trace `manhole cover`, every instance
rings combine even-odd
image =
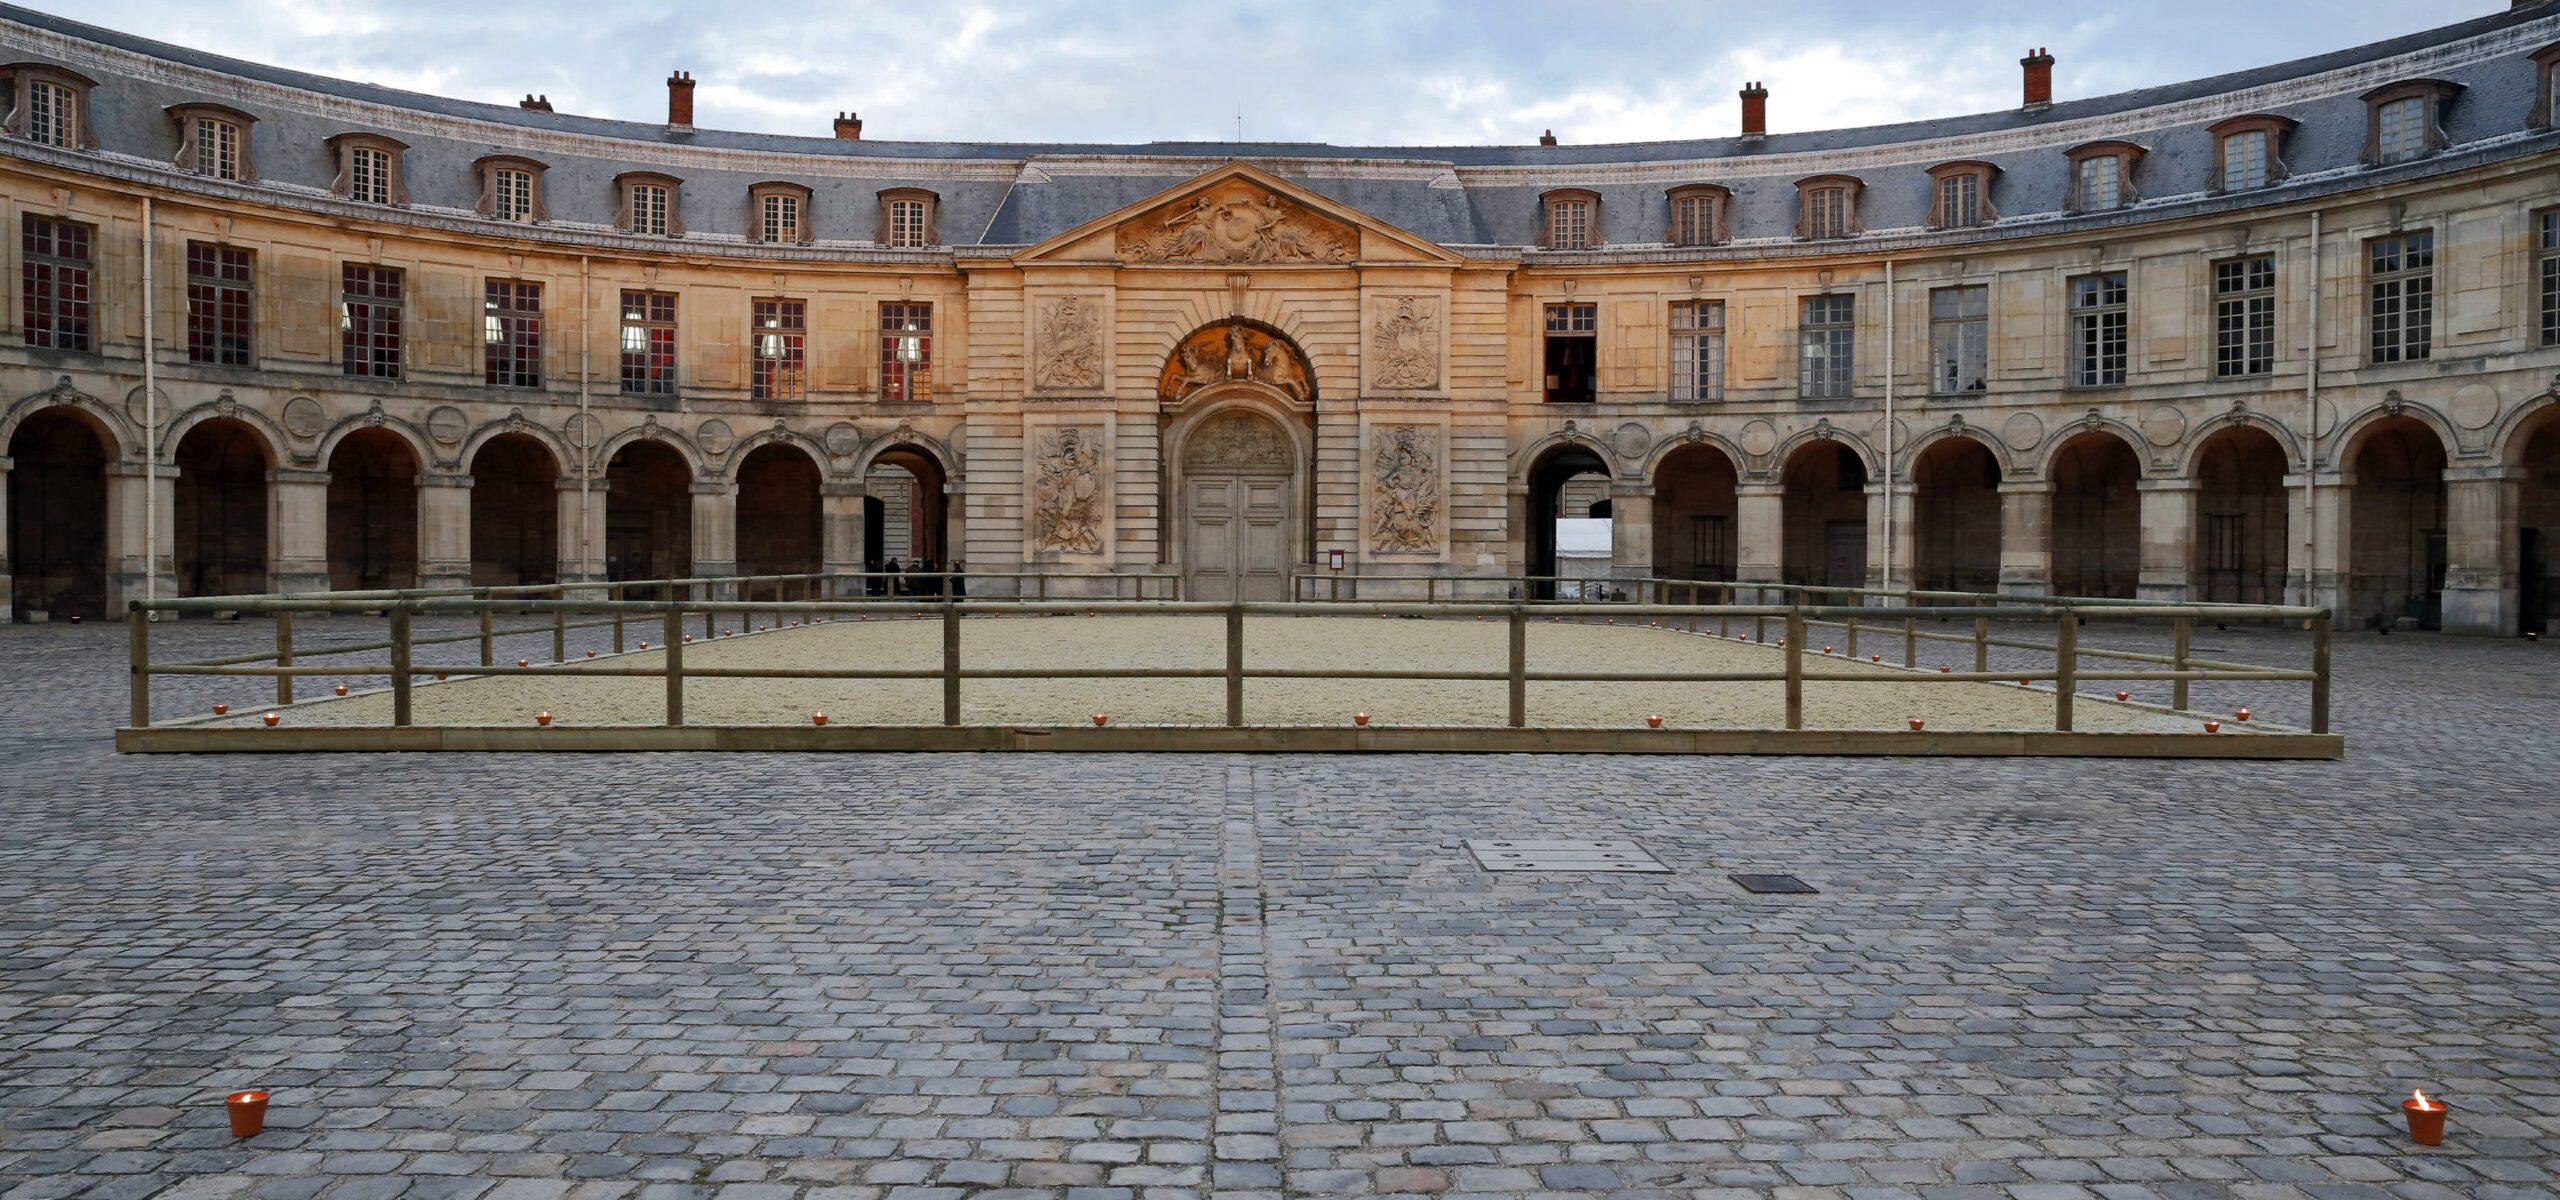
[[[1608,872],[1668,873],[1672,871],[1633,841],[1499,840],[1469,839],[1465,844],[1485,871]]]
[[[1748,892],[1755,894],[1818,894],[1818,890],[1792,874],[1732,874],[1728,877]]]

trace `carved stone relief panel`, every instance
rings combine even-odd
[[[1058,296],[1038,298],[1033,305],[1032,349],[1033,353],[1032,386],[1037,391],[1099,392],[1104,386],[1106,373],[1103,299],[1093,296]]]
[[[1208,470],[1288,470],[1295,457],[1283,433],[1268,420],[1250,413],[1230,411],[1212,418],[1188,438],[1183,461],[1188,468]]]
[[[1382,298],[1385,305],[1371,325],[1372,385],[1381,389],[1435,389],[1441,382],[1442,336],[1439,301],[1431,296],[1403,295]]]
[[[1357,231],[1348,225],[1320,215],[1251,181],[1231,179],[1120,224],[1115,233],[1116,254],[1124,262],[1235,263],[1348,263],[1356,257]]]
[[[1445,427],[1425,424],[1386,424],[1369,426],[1366,469],[1369,552],[1374,557],[1439,557],[1445,543]]]
[[[1179,402],[1206,387],[1225,382],[1260,382],[1300,403],[1314,397],[1312,370],[1298,350],[1286,340],[1254,326],[1232,321],[1203,327],[1182,340],[1160,371],[1159,398],[1165,403]]]
[[[1052,424],[1028,426],[1026,441],[1031,458],[1026,475],[1028,489],[1026,523],[1031,553],[1044,558],[1103,556],[1111,505],[1108,464],[1110,459],[1104,428],[1097,424]]]

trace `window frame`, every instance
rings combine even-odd
[[[808,245],[814,241],[812,222],[814,193],[809,187],[785,181],[766,181],[750,185],[748,190],[745,233],[749,242],[776,245]],[[764,209],[771,199],[787,199],[797,206],[790,238],[770,238],[765,235]]]
[[[525,156],[506,154],[481,156],[473,165],[478,184],[478,195],[474,209],[480,217],[511,224],[543,224],[551,220],[547,202],[547,164]],[[530,176],[527,213],[519,217],[503,213],[499,207],[499,175],[507,171],[519,172]]]
[[[1719,403],[1725,400],[1727,363],[1726,306],[1722,299],[1672,300],[1667,322],[1671,341],[1670,400],[1677,403]],[[1698,317],[1711,314],[1710,318],[1702,323]]]
[[[900,187],[881,190],[877,195],[877,225],[874,239],[876,244],[886,247],[904,249],[923,249],[941,245],[938,223],[939,194],[924,188]],[[921,202],[923,206],[921,240],[909,242],[896,237],[894,218],[895,205],[900,202]]]
[[[23,345],[55,352],[94,353],[97,346],[96,280],[98,257],[98,225],[51,214],[22,210],[19,234],[21,270],[20,314]],[[77,257],[59,253],[65,227],[79,231],[82,253]],[[37,225],[48,227],[44,236],[51,251],[37,252],[30,244],[37,238]]]
[[[882,403],[930,402],[933,397],[933,305],[932,301],[894,300],[879,303],[880,356],[879,396]],[[902,342],[915,342],[915,357],[902,357],[899,352]],[[920,323],[893,326],[892,322],[916,322]]]
[[[185,242],[186,343],[189,362],[201,365],[255,367],[255,343],[255,249],[197,238]],[[212,271],[200,270],[210,264]]]
[[[69,136],[64,142],[45,141],[37,143],[68,150],[95,150],[99,147],[91,104],[91,93],[97,81],[65,67],[41,61],[23,61],[0,66],[0,75],[6,75],[12,83],[13,100],[0,130],[0,135],[32,142],[29,127],[32,116],[30,109],[31,84],[42,83],[60,87],[69,92]]]
[[[2209,293],[2214,334],[2214,379],[2264,378],[2271,375],[2278,358],[2278,292],[2280,281],[2274,251],[2260,251],[2214,260],[2210,265]],[[2225,287],[2226,269],[2235,268],[2243,273],[2238,287]],[[2256,264],[2264,263],[2264,283],[2257,282]]]
[[[484,386],[542,391],[545,382],[543,282],[505,277],[484,277],[483,319]],[[533,305],[529,308],[522,305],[528,291]],[[501,300],[514,302],[502,306]],[[526,364],[530,364],[529,383]]]
[[[255,183],[259,177],[252,145],[256,116],[230,106],[206,102],[188,102],[168,106],[165,111],[178,132],[178,146],[170,161],[173,167],[201,177]],[[232,126],[236,136],[233,174],[227,175],[203,170],[199,162],[205,146],[206,124],[216,122]]]
[[[354,260],[342,260],[338,307],[341,341],[341,376],[398,380],[405,377],[405,329],[406,273],[404,268]],[[366,291],[358,291],[355,286],[360,275],[365,277]]]
[[[1602,231],[1602,201],[1599,193],[1590,189],[1575,187],[1548,190],[1539,196],[1540,218],[1539,248],[1553,251],[1594,250],[1606,244]],[[1581,205],[1582,227],[1580,238],[1567,245],[1562,238],[1559,226],[1560,208],[1565,205]]]
[[[1855,398],[1856,376],[1857,293],[1853,291],[1830,291],[1799,296],[1798,345],[1798,398],[1806,400],[1842,400]],[[1827,319],[1836,302],[1838,311],[1846,315],[1840,319]],[[1814,367],[1818,339],[1821,352],[1819,374]],[[1825,320],[1815,320],[1817,305],[1825,310]]]
[[[2130,383],[2130,270],[2118,268],[2093,271],[2066,279],[2067,389],[2080,390],[2123,387]],[[2101,299],[2095,304],[2082,304],[2082,284],[2097,283]],[[2115,291],[2112,299],[2105,298],[2110,284]]]
[[[645,171],[631,171],[615,175],[614,182],[617,204],[614,229],[624,234],[641,237],[683,238],[686,234],[682,213],[682,180],[664,173]],[[645,230],[639,228],[638,189],[644,187],[662,188],[666,194],[663,229]]]
[[[1598,303],[1593,300],[1563,299],[1543,302],[1540,346],[1542,398],[1548,404],[1595,404],[1598,397]],[[1554,370],[1557,345],[1565,340],[1586,348],[1584,370],[1588,387],[1587,394],[1567,390]]]
[[[1836,173],[1810,176],[1795,181],[1797,215],[1795,225],[1795,238],[1804,241],[1852,240],[1864,233],[1859,211],[1864,182],[1856,176]],[[1840,229],[1817,234],[1814,218],[1817,194],[1838,190],[1841,197]]]
[[[1730,215],[1732,196],[1730,189],[1717,184],[1687,184],[1666,191],[1666,241],[1674,246],[1700,247],[1721,245],[1730,240]],[[1683,205],[1702,201],[1708,208],[1703,230],[1697,228],[1694,220],[1683,216]]]
[[[680,393],[679,359],[681,310],[677,293],[651,288],[619,288],[617,316],[619,394],[641,396],[675,396]]]
[[[2540,327],[2539,345],[2546,348],[2560,345],[2560,208],[2544,208],[2533,212]]]
[[[1940,230],[1989,227],[1998,221],[1998,213],[1992,199],[1993,186],[2000,173],[1999,166],[1983,160],[1956,160],[1928,169],[1930,202],[1925,221],[1926,228]],[[1972,220],[1959,220],[1947,210],[1946,193],[1958,180],[1972,179],[1974,190]]]
[[[809,400],[807,300],[798,298],[770,296],[751,299],[748,341],[750,354],[751,400],[801,403]],[[768,316],[778,323],[788,318],[790,323],[766,324]]]
[[[2291,118],[2273,114],[2252,114],[2227,119],[2208,127],[2207,132],[2213,138],[2214,159],[2209,191],[2217,195],[2262,190],[2280,185],[2290,174],[2283,157],[2283,138],[2299,125]],[[2230,143],[2234,137],[2253,132],[2264,133],[2266,138],[2265,176],[2262,182],[2244,187],[2227,187]]]
[[[2548,129],[2560,127],[2560,87],[2555,87],[2555,77],[2560,77],[2560,40],[2529,53],[2528,58],[2536,66],[2536,97],[2532,108],[2527,115],[2525,126],[2532,129]]]
[[[324,141],[333,157],[335,172],[330,187],[332,194],[351,202],[399,207],[407,206],[410,198],[405,181],[405,161],[406,143],[378,134],[356,132],[336,134]],[[385,199],[377,202],[356,196],[354,192],[354,170],[355,152],[360,149],[379,151],[387,155]]]
[[[2444,80],[2428,78],[2398,82],[2369,90],[2361,96],[2367,107],[2366,132],[2360,159],[2368,167],[2396,165],[2429,157],[2448,147],[2449,140],[2442,127],[2443,111],[2464,90],[2463,85]],[[2413,100],[2419,102],[2419,148],[2407,157],[2384,162],[2381,141],[2384,110],[2392,105]]]
[[[2366,298],[2366,364],[2374,367],[2432,360],[2435,286],[2435,232],[2431,227],[2392,232],[2365,239],[2362,245]],[[2389,357],[2383,356],[2383,316],[2385,289],[2389,288],[2394,343]],[[2408,267],[2410,239],[2424,238],[2425,267]],[[2394,243],[2394,267],[2388,270],[2375,269],[2376,254],[2385,243]],[[2413,347],[2408,336],[2412,307],[2419,309],[2424,336]],[[2411,284],[2423,285],[2413,291]]]
[[[1937,397],[1982,396],[1988,392],[1990,284],[1958,282],[1929,288],[1930,376],[1930,395]],[[1960,310],[1950,316],[1939,315],[1939,296],[1974,292],[1980,301],[1980,311],[1969,314]],[[1958,349],[1951,371],[1941,371],[1949,365],[1940,352],[1948,331],[1952,331]],[[1965,352],[1974,353],[1972,382],[1958,386],[1946,386],[1950,381],[1961,382],[1966,372]]]
[[[2101,139],[2076,146],[2065,152],[2070,168],[2066,208],[2075,215],[2119,211],[2133,206],[2141,200],[2134,178],[2138,164],[2147,154],[2147,148],[2135,143],[2113,139]],[[2103,208],[2091,208],[2083,192],[2082,177],[2085,164],[2098,159],[2113,159],[2116,163],[2116,204]]]

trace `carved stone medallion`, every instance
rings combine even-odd
[[[852,455],[860,444],[860,436],[856,427],[850,423],[840,421],[828,427],[823,436],[823,441],[829,453],[840,457]]]
[[[2023,451],[2032,450],[2043,442],[2045,430],[2043,422],[2033,413],[2021,411],[2010,416],[2001,426],[2001,436],[2004,443],[2014,450]]]
[[[1232,321],[1206,326],[1185,338],[1169,357],[1160,373],[1159,398],[1166,403],[1177,402],[1209,386],[1224,382],[1258,381],[1302,403],[1313,398],[1312,375],[1303,357],[1285,340],[1254,326]]]
[[[1096,300],[1088,297],[1069,296],[1042,300],[1037,304],[1036,323],[1034,386],[1046,390],[1099,390],[1104,384],[1102,333]]]
[[[2448,407],[2448,413],[2459,427],[2469,430],[2483,429],[2495,420],[2501,407],[2497,392],[2492,386],[2479,383],[2471,383],[2459,388],[2454,394]]]
[[[1372,328],[1372,343],[1376,358],[1374,385],[1383,388],[1429,389],[1438,386],[1440,378],[1440,353],[1436,306],[1430,297],[1422,296],[1395,296],[1393,311],[1383,316]]]
[[[1617,457],[1628,462],[1639,461],[1653,442],[1650,429],[1642,423],[1630,421],[1622,424],[1611,436],[1610,447]]]
[[[468,431],[468,417],[460,408],[448,404],[431,409],[426,418],[425,427],[430,437],[439,444],[452,445],[459,443]]]
[[[1283,469],[1289,468],[1294,456],[1283,434],[1268,421],[1248,413],[1228,412],[1212,419],[1189,438],[1183,459],[1188,467],[1196,469]]]
[[[1778,434],[1774,425],[1763,419],[1754,419],[1744,424],[1739,437],[1739,444],[1744,451],[1755,458],[1765,456],[1773,451],[1778,441]]]
[[[703,452],[710,455],[724,455],[735,443],[734,433],[728,424],[715,418],[701,422],[695,433],[696,443]]]
[[[1426,555],[1436,553],[1440,544],[1441,505],[1440,429],[1435,426],[1398,425],[1373,428],[1375,447],[1371,460],[1370,533],[1371,553],[1379,555]]]
[[[147,396],[144,387],[136,386],[129,390],[126,400],[126,416],[137,427],[144,427],[150,424],[148,417],[149,401],[156,398],[157,415],[164,423],[174,415],[169,396],[165,388],[154,390],[154,394]],[[69,382],[65,376],[57,385],[57,389],[69,388]],[[75,388],[71,394],[78,394]]]
[[[1344,263],[1354,259],[1357,236],[1352,227],[1316,214],[1266,188],[1246,180],[1230,180],[1123,223],[1115,233],[1117,256],[1125,262],[1254,263]]]
[[[1032,496],[1032,539],[1036,553],[1099,555],[1102,551],[1104,496],[1101,479],[1102,452],[1100,427],[1062,426],[1038,430]]]
[[[601,441],[603,436],[602,421],[591,414],[572,414],[564,423],[562,432],[569,445],[584,450],[592,451]]]
[[[2175,445],[2185,434],[2188,424],[2185,413],[2174,405],[2156,405],[2146,413],[2141,427],[2145,438],[2155,447],[2167,447]]]
[[[326,413],[315,399],[305,396],[294,396],[282,408],[282,422],[287,431],[296,437],[307,439],[318,436],[326,427]]]

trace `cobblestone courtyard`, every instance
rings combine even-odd
[[[2546,1197],[2560,1186],[2559,646],[2404,637],[2344,637],[2336,655],[2345,763],[1175,756],[122,757],[107,748],[125,704],[121,629],[0,627],[0,1197],[643,1197],[1158,1200],[1201,1194],[2139,1198]],[[1474,837],[1635,839],[1676,870],[1673,875],[1488,875],[1463,854]],[[2443,1149],[2409,1147],[2395,1102],[2418,1084],[2456,1106]],[[174,651],[255,649],[266,626],[199,622],[161,632]],[[247,1085],[275,1091],[269,1133],[232,1141],[218,1096]],[[1793,871],[1821,895],[1747,897],[1726,872]],[[2299,723],[2300,687],[2203,693]],[[2286,661],[2299,643],[2232,631],[2214,644]],[[203,685],[171,686],[168,711],[202,711]]]

